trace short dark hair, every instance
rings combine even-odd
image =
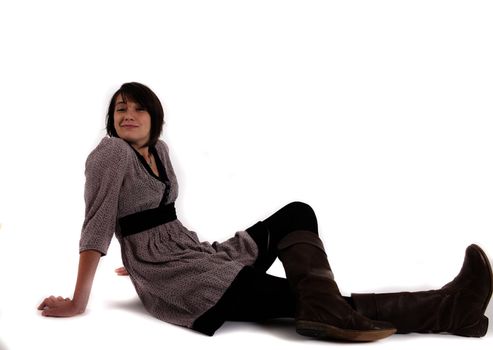
[[[150,115],[151,120],[150,137],[147,146],[155,146],[161,134],[164,122],[164,113],[162,105],[156,94],[149,88],[141,83],[133,82],[124,83],[113,95],[110,102],[107,115],[106,125],[107,135],[114,137],[119,137],[114,126],[114,114],[117,96],[121,95],[125,103],[127,99],[132,100],[144,107]]]

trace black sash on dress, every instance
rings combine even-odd
[[[177,219],[174,202],[165,205],[161,205],[158,207],[131,214],[119,219],[119,222],[122,236],[124,237],[138,233],[152,228]]]

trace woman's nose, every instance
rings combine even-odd
[[[134,116],[132,112],[131,111],[127,111],[124,115],[123,119],[126,120],[134,120]]]

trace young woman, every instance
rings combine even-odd
[[[485,254],[476,244],[467,248],[462,270],[454,280],[438,290],[410,293],[370,294],[354,294],[350,297],[342,297],[335,281],[318,233],[317,220],[311,206],[301,202],[290,203],[272,215],[222,243],[200,242],[195,232],[184,227],[177,217],[174,204],[178,194],[178,183],[170,160],[168,145],[159,139],[164,122],[163,109],[157,96],[147,87],[138,83],[125,83],[111,98],[107,118],[107,137],[103,138],[87,159],[85,193],[86,209],[80,242],[80,257],[77,281],[72,299],[50,296],[38,306],[44,316],[67,317],[83,313],[87,305],[93,280],[100,257],[105,255],[114,232],[120,243],[124,267],[116,271],[121,274],[128,273],[145,308],[154,316],[164,321],[190,328],[210,336],[227,320],[257,321],[283,317],[295,318],[296,332],[306,336],[354,341],[374,341],[397,333],[420,332],[445,332],[462,336],[481,337],[487,332],[488,320],[484,314],[492,293],[492,269]],[[286,279],[265,273],[277,257],[285,267]]]

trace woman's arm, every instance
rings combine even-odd
[[[86,308],[91,290],[95,274],[101,255],[100,251],[91,250],[87,250],[80,253],[78,273],[73,299],[52,296],[46,299],[38,306],[38,310],[42,310],[42,316],[64,317],[68,317],[83,313]]]

